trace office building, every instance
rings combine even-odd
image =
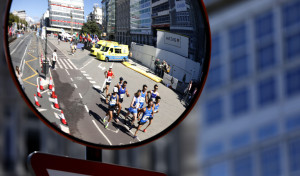
[[[300,5],[300,0],[224,1],[219,1],[209,3],[213,8],[209,7],[210,22],[212,31],[212,56],[210,70],[205,89],[200,100],[199,128],[198,135],[198,156],[200,163],[200,175],[211,176],[294,176],[300,174],[300,112],[299,108],[300,100]],[[221,4],[226,4],[223,8]]]
[[[116,41],[123,44],[130,45],[131,41],[130,36],[130,0],[120,0],[116,1]]]
[[[26,13],[26,11],[25,10],[22,10],[18,11],[13,11],[12,14],[19,17],[20,19],[25,20],[27,16]]]
[[[153,35],[151,27],[152,21],[151,15],[152,11],[151,6],[151,0],[131,0],[130,3],[130,31],[132,43],[133,42],[144,44],[153,45],[154,41],[153,40]]]
[[[87,17],[87,21],[95,21],[97,24],[102,25],[102,8],[100,8],[98,4],[94,4],[93,9],[93,10]]]
[[[102,5],[103,19],[102,24],[103,22],[103,28],[106,36],[105,37],[110,40],[115,40],[116,34],[115,35],[116,29],[116,0],[102,0]]]
[[[169,0],[152,0],[151,9],[152,7],[152,15],[151,13],[152,19],[152,23],[153,35],[155,43],[156,43],[157,37],[157,29],[166,30],[166,31],[170,31],[170,7]]]
[[[50,27],[55,28],[63,29],[68,32],[71,32],[72,29],[74,33],[80,31],[83,25],[84,21],[84,1],[82,0],[48,0],[49,19]]]

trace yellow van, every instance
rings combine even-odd
[[[105,60],[106,62],[111,61],[128,61],[128,57],[129,53],[128,45],[122,45],[116,46],[110,45],[112,46],[107,47],[109,46],[105,47],[105,48],[102,52],[98,52],[97,57],[97,58],[101,60]]]
[[[101,50],[102,45],[108,41],[102,40],[101,40],[99,41],[95,44],[93,46],[91,49],[91,53],[89,54],[96,56],[97,56],[97,52]]]

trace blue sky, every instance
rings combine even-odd
[[[11,8],[11,12],[15,10],[25,10],[28,16],[35,20],[36,22],[39,21],[39,20],[48,7],[48,0],[13,0]],[[93,5],[94,3],[98,3],[100,6],[101,8],[101,0],[84,0],[84,4],[85,18],[93,9]]]

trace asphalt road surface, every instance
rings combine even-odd
[[[134,94],[138,89],[142,89],[143,84],[148,85],[148,90],[152,90],[156,83],[148,78],[126,67],[121,62],[103,62],[90,55],[88,51],[76,50],[75,56],[71,55],[69,43],[63,42],[58,43],[56,38],[48,37],[47,50],[48,54],[47,57],[51,57],[54,49],[57,49],[58,59],[55,70],[49,69],[49,73],[45,78],[41,70],[40,57],[45,48],[45,41],[40,39],[33,33],[28,33],[10,44],[10,50],[12,59],[14,66],[19,65],[23,74],[22,78],[26,93],[31,102],[34,103],[34,96],[37,92],[37,87],[40,83],[38,80],[42,77],[45,90],[41,91],[43,98],[38,98],[41,107],[37,109],[51,122],[64,132],[89,142],[105,145],[120,145],[134,143],[148,138],[159,133],[173,123],[181,114],[186,108],[179,102],[179,96],[173,91],[162,84],[158,84],[159,88],[158,91],[162,97],[159,109],[159,113],[155,114],[153,122],[146,132],[139,131],[136,139],[132,139],[136,128],[131,129],[125,124],[124,117],[127,111],[124,109],[129,107]],[[113,85],[117,84],[118,78],[122,76],[128,83],[127,88],[131,97],[125,97],[122,105],[121,118],[119,122],[113,121],[106,130],[102,121],[107,111],[108,106],[104,100],[104,95],[101,91],[105,83],[104,72],[112,65],[115,76],[108,92],[112,92]],[[46,89],[49,82],[51,76],[54,82],[55,91],[60,109],[55,109],[51,95],[51,90]],[[61,124],[61,111],[62,109],[68,125]],[[142,130],[148,125],[146,124],[140,129]],[[136,121],[134,126],[138,127]]]

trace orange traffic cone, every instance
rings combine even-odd
[[[39,107],[41,107],[41,105],[40,105],[36,96],[36,94],[34,94],[35,101],[35,105]]]
[[[51,98],[55,98],[56,94],[55,96],[55,89],[53,85],[52,90]]]
[[[57,96],[55,95],[54,103],[54,107],[57,109],[59,109],[58,101],[57,100]]]
[[[40,90],[44,91],[42,90],[44,90],[43,86],[42,82],[43,84],[42,78],[40,78]]]
[[[64,114],[62,110],[61,111],[61,119],[60,119],[62,124],[67,125],[67,122],[64,116]]]
[[[50,77],[49,86],[48,84],[48,89],[52,90],[53,86],[52,77]]]
[[[37,86],[37,96],[41,98],[42,98],[42,96],[40,92],[39,86]]]

